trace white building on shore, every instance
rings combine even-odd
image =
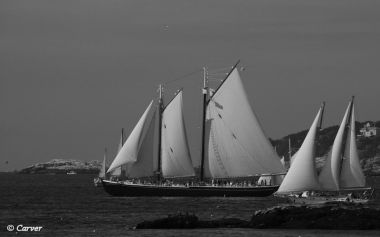
[[[367,122],[364,126],[364,127],[360,129],[360,136],[364,137],[368,137],[379,136],[380,134],[380,128],[376,127],[374,123],[370,122]]]

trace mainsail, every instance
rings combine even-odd
[[[175,177],[194,176],[195,174],[190,155],[184,122],[183,114],[183,110],[182,91],[180,91],[174,98],[165,108],[162,114],[162,124],[161,149],[162,171],[162,175],[165,177]]]
[[[149,115],[152,107],[153,100],[149,105],[136,125],[126,141],[112,163],[107,172],[110,172],[119,167],[123,165],[128,163],[137,161],[139,152],[146,133],[147,127],[150,126],[151,120],[151,116],[149,119]]]
[[[243,87],[238,71],[235,67],[212,96],[207,106],[206,120],[205,124],[206,130],[206,146],[204,170],[205,177],[219,178],[238,177],[244,177],[261,174],[270,173],[283,173],[285,170],[281,163],[279,158],[263,131],[256,117],[249,104],[248,99]]]
[[[318,179],[315,166],[315,157],[316,141],[318,129],[318,124],[321,118],[323,107],[321,107],[318,112],[311,126],[309,131],[304,140],[303,143],[297,153],[292,157],[293,159],[292,164],[281,185],[279,188],[278,193],[289,192],[319,190],[320,186],[318,182]]]
[[[356,145],[355,119],[354,112],[354,105],[352,105],[350,120],[350,124],[345,146],[340,177],[340,188],[348,188],[365,187],[365,177],[363,173],[360,165],[359,158]]]

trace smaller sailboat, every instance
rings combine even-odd
[[[125,169],[126,169],[125,165],[120,165],[122,166],[117,167],[110,172],[109,174],[106,172],[110,177],[111,180],[118,180],[123,178],[124,177]],[[120,137],[116,155],[117,154],[119,153],[125,141],[124,131],[124,127],[123,129],[122,127]]]
[[[97,178],[94,178],[94,183],[95,187],[101,187],[102,183],[102,181],[101,180],[106,178],[106,170],[107,154],[107,148],[105,148],[104,152],[104,156],[101,168],[99,172],[99,174]]]
[[[373,189],[365,186],[365,177],[360,166],[356,143],[354,104],[354,99],[353,97],[347,108],[331,149],[327,157],[324,167],[318,177],[315,166],[315,154],[317,134],[319,130],[317,125],[322,123],[323,106],[319,111],[299,151],[294,155],[292,164],[286,176],[277,193],[278,194],[289,194],[294,197],[293,201],[300,201],[308,203],[323,203],[331,201],[336,201],[367,202],[372,195]],[[297,199],[297,197],[302,197],[308,199]]]

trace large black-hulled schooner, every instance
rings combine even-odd
[[[237,68],[238,62],[232,68],[220,85],[214,90],[208,89],[206,72],[204,69],[202,144],[201,171],[199,177],[194,178],[195,173],[190,155],[183,115],[182,89],[180,90],[170,102],[164,105],[161,85],[159,92],[158,107],[151,102],[130,134],[107,171],[111,172],[119,167],[124,166],[124,175],[128,179],[120,181],[102,180],[104,189],[111,195],[124,196],[246,196],[258,197],[269,196],[279,188],[277,181],[285,172],[278,156],[264,133],[254,113],[251,108]],[[259,176],[270,177],[265,185],[256,185]],[[155,177],[155,182],[140,182],[148,177]],[[181,182],[168,183],[164,180],[175,180],[180,178]],[[158,142],[154,142],[154,134],[158,134]],[[154,154],[154,148],[158,144],[158,153]],[[158,129],[155,120],[157,114],[158,120]],[[236,179],[240,180],[237,186]],[[245,177],[248,181],[242,181]],[[187,182],[185,177],[190,178]]]

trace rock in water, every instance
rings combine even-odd
[[[274,228],[297,229],[380,229],[380,210],[362,207],[364,206],[361,205],[337,203],[328,205],[315,207],[307,206],[290,206],[276,207],[262,211],[257,211],[253,216],[250,222],[250,227],[255,228]]]
[[[295,229],[373,229],[380,229],[380,210],[364,207],[360,204],[338,203],[331,203],[327,205],[317,206],[278,206],[263,210],[256,211],[251,220],[247,221],[234,218],[225,218],[214,220],[198,220],[198,217],[193,214],[184,214],[170,215],[166,218],[159,219],[151,221],[145,221],[137,225],[135,229],[179,229],[202,228],[272,228]]]
[[[176,215],[170,215],[166,218],[159,219],[151,221],[144,221],[136,226],[136,229],[185,229],[196,228],[198,223],[198,217],[192,214],[188,214],[188,213],[184,214],[180,213]]]

